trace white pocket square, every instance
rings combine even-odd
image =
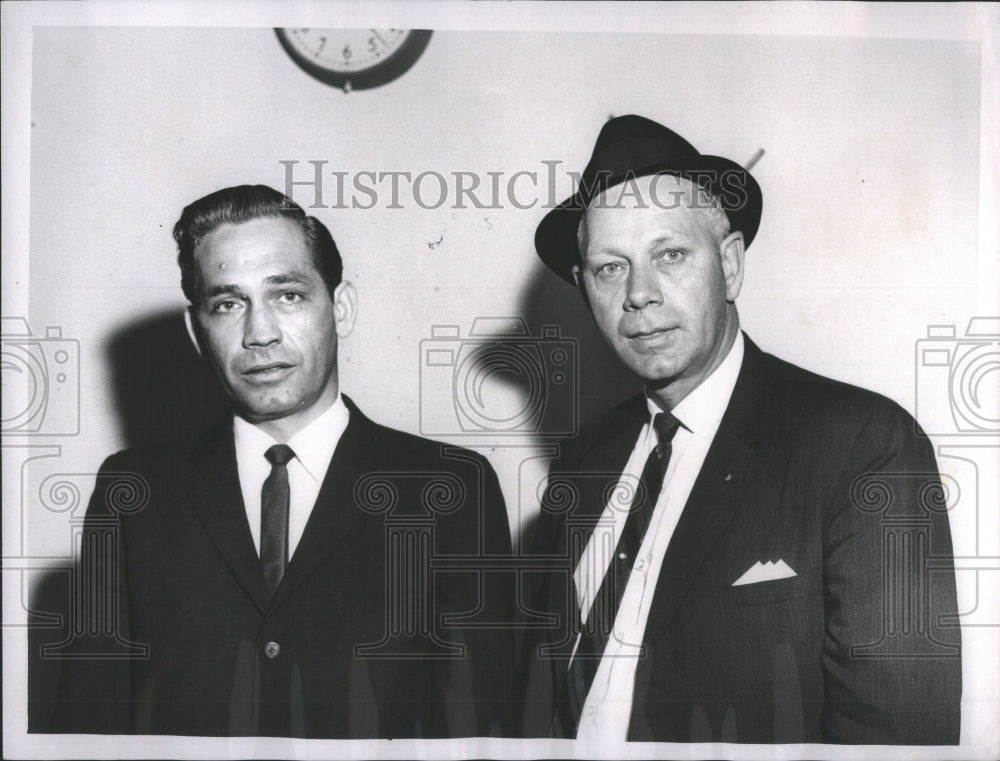
[[[739,586],[793,577],[798,574],[786,564],[784,560],[780,559],[776,563],[771,561],[764,563],[758,561],[733,583],[732,586]]]

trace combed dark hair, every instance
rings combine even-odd
[[[341,281],[343,269],[340,253],[328,229],[318,219],[307,215],[301,207],[282,193],[263,185],[243,185],[222,189],[205,196],[187,206],[174,227],[173,236],[178,246],[178,262],[181,272],[181,285],[185,296],[193,305],[198,301],[198,282],[195,252],[203,237],[225,224],[237,224],[263,218],[285,218],[297,223],[308,241],[314,265],[323,279],[332,298],[334,291]]]

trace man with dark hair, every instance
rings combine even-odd
[[[358,304],[353,284],[343,280],[339,251],[326,228],[283,195],[267,187],[241,186],[218,191],[187,206],[175,228],[184,291],[191,303],[185,317],[195,347],[212,364],[233,404],[233,412],[190,445],[177,444],[120,452],[104,462],[88,511],[77,590],[84,623],[74,642],[76,657],[65,663],[53,729],[62,732],[370,738],[474,736],[509,732],[512,644],[508,627],[512,602],[484,570],[490,558],[511,553],[507,516],[495,474],[483,457],[376,425],[339,391],[337,343],[351,332]],[[138,485],[139,498],[125,510],[119,498],[122,484]]]
[[[303,209],[287,197],[269,187],[257,185],[226,188],[208,195],[185,208],[174,228],[173,235],[178,247],[178,262],[182,276],[182,289],[185,296],[193,305],[198,299],[195,251],[202,238],[223,224],[238,224],[258,219],[286,219],[298,225],[312,258],[313,264],[332,295],[342,279],[343,266],[339,251],[328,229],[315,217],[307,216]]]
[[[741,332],[735,303],[743,280],[744,252],[758,230],[763,196],[751,173],[727,159],[701,154],[674,131],[640,116],[622,116],[604,125],[577,194],[548,213],[536,230],[536,251],[553,272],[580,290],[599,330],[645,391],[583,427],[578,436],[563,443],[550,471],[535,550],[552,558],[534,605],[558,622],[533,649],[528,694],[529,731],[612,745],[629,740],[682,742],[958,744],[960,724],[961,658],[949,524],[932,448],[906,411],[882,396],[807,372],[762,352]]]

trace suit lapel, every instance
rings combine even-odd
[[[574,530],[580,533],[580,540],[572,557],[572,569],[576,568],[579,556],[604,512],[609,497],[618,482],[636,443],[639,434],[649,415],[644,395],[640,394],[626,402],[622,409],[594,439],[596,445],[583,459],[576,473],[568,474],[579,483],[579,496],[578,503],[567,517]]]
[[[654,600],[647,625],[647,640],[655,639],[658,632],[662,632],[673,618],[704,560],[722,536],[738,508],[746,475],[753,462],[753,451],[731,432],[719,430],[711,447],[672,536],[660,570],[654,595]]]
[[[188,478],[187,490],[192,504],[207,533],[239,584],[262,613],[267,607],[269,597],[260,562],[255,550],[239,484],[231,419],[227,418],[207,433],[192,451],[191,460],[194,468]]]
[[[555,652],[563,650],[567,656],[575,641],[571,633],[577,631],[580,625],[580,606],[573,577],[582,554],[606,506],[607,498],[619,480],[647,415],[644,395],[639,394],[614,411],[610,420],[593,438],[591,447],[581,459],[568,461],[569,471],[549,473],[549,488],[558,491],[563,488],[555,481],[562,478],[575,485],[577,495],[573,506],[569,509],[555,545],[555,554],[569,559],[568,573],[557,573],[550,579],[547,593],[549,609],[553,611],[569,611],[571,618],[558,628],[546,631],[547,646]],[[554,657],[550,662],[554,683],[559,684],[565,674],[566,661]]]
[[[677,611],[706,557],[722,537],[740,505],[740,499],[754,463],[753,445],[760,437],[763,426],[761,397],[763,391],[762,352],[745,336],[744,360],[732,397],[675,529],[662,564],[646,629],[646,640],[651,641],[664,631]]]

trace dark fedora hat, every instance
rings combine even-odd
[[[554,208],[543,218],[536,231],[535,244],[539,256],[545,264],[563,279],[573,284],[572,268],[578,262],[577,231],[582,214],[594,198],[606,189],[635,178],[657,174],[670,174],[685,178],[700,185],[718,198],[730,221],[731,229],[742,231],[746,247],[751,243],[759,227],[762,204],[761,188],[747,170],[729,159],[700,153],[682,137],[661,124],[637,115],[628,115],[610,119],[603,127],[597,139],[591,159],[582,175],[578,192]]]

